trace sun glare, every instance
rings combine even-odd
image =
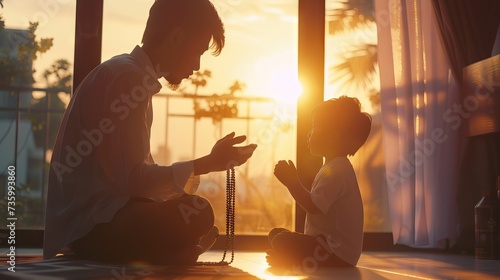
[[[302,87],[298,79],[296,71],[293,69],[280,69],[271,75],[270,92],[270,96],[279,102],[296,102],[302,91]]]
[[[255,62],[249,74],[252,78],[247,81],[255,81],[252,83],[248,82],[249,93],[251,94],[273,98],[276,102],[289,104],[296,102],[302,92],[302,88],[298,79],[296,63],[285,53],[275,53],[277,54],[270,55]]]

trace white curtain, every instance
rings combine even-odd
[[[381,79],[381,102],[383,129],[383,137],[391,223],[394,243],[421,248],[442,248],[453,245],[458,237],[458,222],[456,202],[457,178],[459,164],[462,123],[466,117],[460,109],[461,107],[458,89],[452,79],[449,66],[439,36],[430,0],[375,0],[378,35],[378,56]]]

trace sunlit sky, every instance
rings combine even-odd
[[[249,142],[257,142],[259,146],[254,155],[246,165],[260,175],[272,176],[272,172],[275,162],[280,159],[295,159],[295,127],[282,132],[283,116],[289,117],[294,122],[293,115],[287,115],[295,105],[283,101],[297,98],[299,91],[297,76],[297,59],[298,25],[297,12],[298,0],[212,0],[218,10],[226,28],[226,45],[220,56],[214,57],[208,52],[202,57],[201,70],[207,69],[212,71],[212,77],[200,92],[208,94],[225,93],[236,79],[246,84],[243,95],[265,96],[274,98],[284,106],[274,108],[269,114],[281,119],[279,123],[272,121],[271,125],[256,120],[252,126],[252,137]],[[75,27],[75,0],[3,0],[4,7],[0,12],[5,20],[6,28],[27,29],[29,21],[39,21],[38,38],[45,37],[54,38],[54,46],[34,62],[35,79],[39,79],[43,71],[57,59],[63,58],[73,62]],[[104,0],[104,16],[102,57],[103,61],[115,55],[130,52],[135,46],[140,44],[149,9],[154,0]],[[326,82],[328,79],[328,68],[337,61],[353,41],[371,43],[376,43],[375,24],[362,34],[345,34],[340,37],[326,36],[325,57]],[[192,123],[179,120],[176,124],[170,123],[168,143],[172,161],[182,160],[193,157],[192,145],[193,135]],[[222,128],[213,128],[210,120],[203,120],[198,123],[198,127],[206,126],[206,131],[200,131],[197,136],[196,156],[207,153],[219,135],[235,130],[239,134],[247,133],[244,125],[236,120],[226,120]],[[161,145],[165,143],[166,133],[165,112],[162,102],[156,102],[151,144],[153,154],[161,150]],[[358,97],[363,105],[365,111],[373,111],[366,92],[338,93],[337,86],[326,83],[325,88],[325,99],[336,97],[341,94]],[[326,0],[327,6],[334,5],[335,0]],[[378,146],[372,151],[381,151]]]
[[[246,84],[245,94],[287,98],[298,94],[296,73],[297,65],[297,0],[212,0],[225,24],[227,41],[225,49],[219,57],[214,57],[208,52],[202,59],[202,69],[212,70],[213,76],[205,90],[207,93],[224,92],[234,80],[240,80]],[[54,45],[50,51],[40,57],[34,64],[39,73],[57,58],[65,58],[73,62],[75,5],[75,0],[56,0],[50,1],[28,0],[5,0],[3,12],[7,28],[27,28],[29,21],[39,21],[38,36],[54,38]],[[152,0],[105,0],[104,5],[104,16],[102,61],[115,55],[131,51],[140,42]],[[335,60],[338,53],[344,50],[342,44],[352,38],[331,40],[327,37],[326,65]],[[335,96],[335,87],[327,84],[325,96],[330,97]],[[374,40],[370,37],[356,36],[356,40]],[[333,6],[335,1],[329,0],[326,5]]]
[[[296,79],[297,47],[297,0],[255,0],[251,1],[233,0],[215,0],[214,2],[226,27],[226,45],[221,55],[215,58],[208,52],[203,56],[201,69],[208,69],[212,71],[213,77],[204,91],[211,93],[223,92],[236,80],[243,81],[246,85],[245,94],[272,96],[277,94],[281,87],[271,82],[284,77]],[[26,28],[29,21],[36,21],[40,23],[37,33],[38,37],[47,37],[54,38],[54,45],[50,51],[40,57],[35,63],[35,68],[40,72],[56,59],[63,57],[73,62],[75,1],[71,0],[40,1],[34,0],[5,0],[3,12],[7,28]],[[119,0],[105,0],[104,5],[104,16],[102,60],[106,60],[115,55],[131,51],[140,42],[150,6],[155,1]],[[289,89],[288,85],[283,89]]]
[[[226,34],[226,45],[220,56],[214,58],[209,51],[202,57],[201,70],[206,69],[213,71],[206,88],[200,89],[201,94],[225,93],[235,80],[245,83],[244,95],[253,95],[271,97],[281,102],[295,100],[300,93],[300,87],[297,77],[297,55],[298,35],[297,0],[212,0],[225,24]],[[55,59],[64,58],[73,62],[75,25],[75,0],[65,0],[41,1],[37,0],[4,0],[4,8],[2,12],[7,28],[26,29],[29,21],[39,21],[37,36],[54,38],[54,46],[46,53],[40,56],[34,64],[36,80]],[[104,16],[102,57],[103,61],[115,55],[129,52],[140,43],[150,7],[154,0],[104,0]],[[338,54],[345,50],[344,42],[352,41],[352,37],[342,38],[332,38],[327,36],[326,44],[326,69],[337,59]],[[325,84],[325,99],[337,96],[336,85]],[[347,95],[359,97],[368,112],[371,108],[365,93],[351,93]],[[165,127],[164,118],[155,118],[156,125],[161,128]],[[372,40],[371,36],[357,36],[356,40]],[[161,131],[153,131],[161,138],[165,133]],[[158,144],[154,138],[152,149],[157,149]],[[327,1],[327,5],[333,5],[333,1]]]

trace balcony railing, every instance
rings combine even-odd
[[[272,175],[273,162],[285,152],[289,158],[294,153],[295,129],[294,118],[289,122],[283,120],[284,114],[273,99],[261,97],[227,95],[205,95],[182,93],[160,93],[154,96],[154,120],[151,139],[153,156],[159,164],[169,165],[175,162],[205,155],[218,138],[232,131],[247,135],[249,140],[258,144],[261,153],[237,170],[238,203],[239,229],[240,233],[253,234],[266,233],[271,227],[280,226],[293,228],[293,204],[283,188],[277,187]],[[16,166],[16,193],[18,228],[33,229],[43,229],[45,202],[51,152],[70,96],[58,89],[9,87],[0,89],[0,165],[1,183],[0,194],[3,199],[6,194],[6,177],[9,166]],[[216,213],[216,222],[224,229],[224,173],[203,176],[198,193],[210,199]],[[0,211],[7,211],[5,205],[0,205]],[[184,138],[179,145],[179,136]],[[0,204],[5,204],[6,200],[2,199]],[[284,149],[285,144],[290,146]]]

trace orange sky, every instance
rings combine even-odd
[[[226,46],[219,57],[214,57],[209,53],[203,56],[201,69],[208,69],[212,71],[212,76],[203,92],[208,94],[217,93],[224,93],[236,79],[246,83],[245,95],[257,95],[277,98],[281,102],[270,114],[281,121],[286,120],[294,121],[294,104],[283,100],[297,97],[298,89],[296,76],[297,66],[297,0],[212,0],[218,9],[226,28]],[[3,0],[4,8],[0,10],[6,22],[6,28],[28,28],[28,21],[39,21],[38,37],[54,37],[54,45],[49,52],[39,57],[33,66],[38,70],[35,79],[56,59],[64,58],[73,61],[75,18],[75,0]],[[104,0],[104,18],[102,59],[105,60],[115,55],[130,51],[140,42],[150,6],[154,0]],[[279,159],[295,159],[295,127],[283,132],[282,122],[274,122],[269,123],[256,121],[252,128],[251,142],[256,142],[260,145],[249,163],[255,173],[271,175],[274,164]],[[179,134],[174,137],[170,136],[169,141],[173,161],[191,158],[192,124],[180,121],[171,128]],[[348,34],[341,38],[326,37],[326,68],[333,64],[354,39],[372,43],[376,42],[375,24],[367,36],[363,36]],[[152,151],[154,154],[165,140],[165,117],[161,102],[155,102],[155,119],[152,138]],[[217,131],[211,125],[211,120],[204,119],[199,126],[206,126],[207,130],[198,133],[198,145],[196,153],[206,154],[217,138]],[[240,121],[228,120],[223,128],[222,135],[234,130],[239,134],[247,132]],[[365,92],[352,92],[347,95],[358,97],[366,110],[371,113],[372,109]],[[325,99],[339,96],[335,85],[325,85]],[[327,6],[336,0],[327,0]]]
[[[212,76],[207,85],[201,92],[209,94],[226,92],[229,87],[236,79],[246,84],[244,94],[272,97],[282,101],[289,100],[284,104],[291,109],[300,91],[296,75],[297,69],[297,0],[212,0],[226,26],[226,45],[220,56],[214,58],[208,51],[202,58],[201,70],[208,69],[212,71]],[[75,0],[53,0],[49,1],[29,0],[4,0],[4,8],[2,12],[5,19],[7,28],[26,28],[29,21],[39,21],[38,37],[54,37],[54,45],[47,53],[40,56],[33,66],[37,69],[36,77],[56,59],[63,58],[73,61]],[[130,51],[140,42],[150,6],[154,0],[104,0],[104,15],[102,61],[115,55]],[[327,37],[326,68],[343,49],[342,40]],[[162,130],[165,125],[165,118],[155,118],[156,126],[162,129],[154,131],[153,138],[163,138],[166,133]],[[337,93],[334,85],[325,85],[325,98],[335,97]],[[360,98],[368,112],[371,107],[365,96],[354,93],[349,94]],[[157,114],[162,114],[162,108],[159,104]],[[158,144],[153,140],[153,150]],[[349,38],[343,40],[349,42]]]
[[[226,45],[220,56],[214,58],[209,51],[202,58],[201,69],[208,69],[212,71],[212,77],[201,93],[224,93],[236,79],[246,84],[244,95],[279,96],[286,99],[296,99],[298,94],[298,82],[296,77],[297,49],[297,0],[261,0],[257,1],[217,0],[213,3],[217,8],[226,28]],[[56,59],[63,58],[73,61],[75,0],[38,1],[34,0],[5,0],[3,12],[7,28],[26,28],[29,21],[39,21],[40,25],[36,33],[38,37],[54,37],[54,46],[46,53],[40,56],[33,66],[38,70],[36,77]],[[130,51],[140,42],[150,6],[154,1],[120,0],[104,0],[104,11],[102,61],[115,55]],[[155,118],[157,127],[161,128],[153,138],[163,138],[164,118]],[[154,113],[162,114],[161,105],[157,105],[160,110]],[[153,150],[157,146],[153,141]]]
[[[297,95],[297,80],[296,76],[297,60],[297,12],[298,0],[213,0],[226,27],[227,44],[220,57],[214,57],[207,53],[202,60],[202,69],[212,69],[213,76],[205,90],[209,93],[225,91],[235,79],[242,81],[247,85],[245,94],[286,98]],[[39,37],[54,37],[54,45],[48,53],[42,55],[35,63],[35,67],[40,73],[56,59],[63,58],[73,61],[75,0],[52,0],[48,1],[32,0],[5,0],[3,12],[7,28],[26,28],[29,21],[38,21],[40,25],[37,33]],[[140,42],[150,6],[154,0],[104,0],[104,17],[102,59],[105,60],[115,55],[130,51]],[[326,46],[326,67],[333,63],[339,54],[346,49],[345,45],[352,41],[352,34],[344,38],[333,38],[327,35]],[[326,84],[325,97],[330,98],[335,96],[336,86]],[[355,40],[374,41],[374,36],[362,36],[356,35]],[[335,0],[326,0],[327,8],[335,5]],[[349,93],[353,96],[363,97],[356,93]],[[371,33],[375,35],[374,26]],[[293,81],[287,83],[280,80]]]
[[[227,41],[226,46],[221,55],[215,58],[208,53],[202,58],[202,69],[212,69],[213,77],[206,88],[207,92],[223,92],[235,80],[243,80],[247,86],[246,94],[268,95],[280,88],[271,85],[271,78],[285,75],[292,76],[296,73],[297,21],[296,0],[266,1],[215,0],[214,2],[225,24]],[[36,21],[40,23],[37,36],[54,38],[54,45],[50,51],[40,57],[35,63],[35,68],[40,72],[56,59],[63,58],[73,61],[74,36],[74,17],[75,1],[68,0],[39,1],[35,0],[5,0],[3,12],[7,28],[26,28],[29,21]],[[139,44],[152,0],[147,1],[127,0],[105,0],[104,5],[104,18],[102,59],[105,60],[117,54],[131,51],[135,45]]]

